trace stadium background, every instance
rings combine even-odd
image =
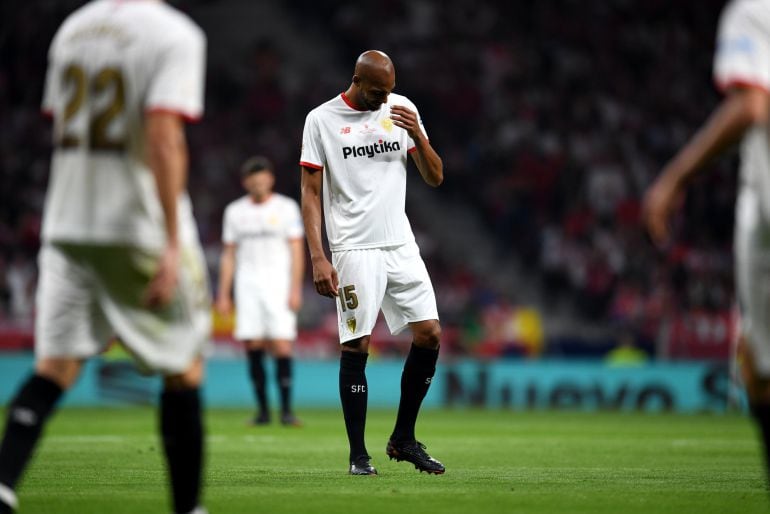
[[[215,288],[223,206],[241,194],[236,168],[248,155],[265,154],[277,164],[277,190],[298,199],[300,177],[297,163],[305,113],[347,87],[356,55],[373,47],[389,52],[397,67],[397,90],[418,104],[433,145],[444,159],[446,181],[433,191],[412,174],[406,206],[436,288],[444,330],[442,375],[428,400],[432,405],[473,404],[477,405],[722,410],[733,402],[729,363],[733,305],[731,239],[736,176],[733,156],[714,163],[715,171],[693,188],[677,221],[677,242],[660,253],[647,242],[639,221],[641,195],[659,169],[704,119],[718,100],[710,72],[716,24],[723,1],[525,1],[513,2],[398,0],[377,2],[311,1],[173,1],[205,29],[209,40],[206,117],[188,131],[191,154],[190,189]],[[6,400],[29,367],[40,220],[50,156],[50,125],[39,114],[47,48],[57,26],[80,1],[51,0],[38,2],[6,1],[0,7],[0,365],[0,403]],[[298,346],[298,404],[336,406],[336,322],[332,303],[314,293],[307,279]],[[83,402],[148,402],[151,387],[137,381],[118,352],[93,365],[84,381]],[[228,320],[217,319],[210,382],[220,389],[209,396],[247,404],[250,395],[239,347],[228,335]],[[374,372],[397,381],[399,364],[388,357],[405,353],[409,336],[393,338],[381,323],[374,335]],[[311,395],[320,388],[329,392],[322,400]]]

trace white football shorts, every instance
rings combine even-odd
[[[288,307],[288,290],[284,288],[275,288],[271,290],[265,290],[252,281],[236,277],[235,298],[236,314],[234,335],[236,339],[244,341],[255,340],[286,340],[291,341],[296,338],[296,331],[297,317],[295,312]]]
[[[181,253],[177,292],[169,305],[156,309],[148,309],[143,304],[143,295],[157,265],[157,252],[133,247],[62,244],[47,244],[41,250],[39,257],[40,276],[36,300],[37,307],[35,352],[38,358],[55,357],[88,358],[102,351],[113,336],[117,336],[144,371],[174,374],[186,371],[195,358],[202,354],[210,339],[211,317],[209,289],[203,255],[199,246],[185,247]]]
[[[770,378],[770,225],[765,221],[761,211],[759,198],[756,192],[744,187],[740,191],[737,202],[735,232],[735,272],[737,293],[740,305],[741,319],[741,330],[752,353],[757,373],[764,378]]]
[[[337,305],[339,336],[342,343],[371,334],[381,308],[391,334],[397,334],[413,322],[438,319],[435,295],[427,270],[415,241],[395,247],[339,251],[332,254],[332,263],[339,276],[339,294]]]

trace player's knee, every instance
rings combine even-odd
[[[370,340],[370,336],[363,336],[363,337],[353,340],[345,342],[340,345],[341,351],[345,352],[364,353],[368,353],[369,344]]]
[[[189,389],[195,389],[199,387],[202,382],[203,376],[203,361],[199,357],[188,369],[181,373],[177,374],[172,374],[164,376],[164,389],[166,390],[175,391]]]
[[[419,347],[432,349],[436,349],[440,346],[441,331],[441,327],[438,321],[432,321],[432,322],[420,324],[419,328],[414,333],[414,344]]]
[[[77,379],[82,365],[82,361],[78,359],[68,358],[44,358],[37,361],[35,367],[36,374],[53,382],[66,391],[73,386]]]

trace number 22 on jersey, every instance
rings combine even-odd
[[[125,112],[125,91],[123,75],[120,69],[108,67],[100,70],[91,76],[80,66],[72,64],[65,68],[61,77],[63,89],[69,89],[69,97],[64,110],[61,131],[55,145],[61,148],[72,148],[81,146],[85,140],[89,149],[99,151],[111,151],[116,152],[125,150],[125,134],[116,136],[109,134],[109,127]],[[74,120],[81,113],[88,116],[85,135],[76,131]],[[107,100],[97,108],[94,100],[104,98]]]

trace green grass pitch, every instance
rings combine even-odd
[[[380,474],[377,478],[347,476],[347,448],[341,414],[335,411],[301,411],[306,426],[299,428],[245,426],[249,413],[243,410],[210,410],[207,415],[208,445],[205,503],[212,514],[255,513],[479,513],[738,513],[767,512],[770,502],[765,490],[759,450],[751,423],[741,416],[550,413],[517,413],[505,411],[431,410],[424,412],[418,424],[418,438],[427,443],[429,452],[444,462],[448,472],[441,477],[418,473],[411,465],[388,460],[383,451],[394,417],[393,411],[370,411],[366,440]],[[152,409],[63,409],[55,417],[20,488],[21,514],[77,514],[169,513],[161,455],[155,429],[155,415]]]

